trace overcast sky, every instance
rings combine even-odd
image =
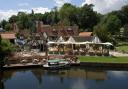
[[[77,6],[81,6],[85,4],[91,4],[95,5],[94,10],[98,12],[103,14],[109,12],[113,10],[118,10],[124,5],[128,4],[128,2],[127,4],[128,0],[0,0],[0,20],[5,19],[7,20],[11,15],[16,15],[18,11],[24,11],[30,13],[32,9],[33,9],[35,13],[42,13],[49,12],[53,7],[58,6],[56,7],[61,7],[63,4],[69,2],[67,3],[71,3]]]

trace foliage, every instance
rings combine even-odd
[[[119,46],[116,48],[118,52],[119,51],[124,52],[128,52],[128,45],[121,45],[123,46]]]
[[[53,8],[50,12],[45,12],[47,13],[41,14],[42,13],[35,14],[33,10],[32,9],[32,13],[29,14],[24,12],[20,12],[16,15],[11,16],[7,22],[3,21],[1,22],[2,26],[5,30],[10,30],[13,28],[9,25],[12,24],[16,23],[21,30],[26,29],[31,30],[29,31],[35,32],[36,28],[36,21],[43,21],[44,24],[55,25],[56,25],[60,24],[64,26],[69,25],[73,26],[75,25],[79,26],[82,31],[85,31],[85,29],[89,29],[89,31],[92,31],[93,26],[95,26],[98,22],[100,17],[99,14],[93,11],[93,6],[92,4],[88,5],[87,4],[81,7],[77,7],[74,5],[67,3],[65,3],[62,7],[58,9],[57,7]],[[7,25],[5,29],[5,27],[6,23]]]
[[[113,35],[119,33],[121,25],[121,21],[120,20],[117,16],[113,15],[108,15],[107,19],[106,17],[106,22],[104,23],[107,31],[111,33]]]
[[[36,32],[36,23],[37,21],[41,21],[45,24],[54,25],[58,25],[65,26],[69,25],[74,26],[74,25],[79,27],[80,31],[94,31],[100,37],[103,42],[108,41],[115,41],[120,33],[120,28],[123,27],[125,28],[124,32],[123,37],[126,37],[127,33],[127,26],[126,26],[128,23],[128,5],[122,7],[121,10],[111,11],[113,12],[108,13],[103,15],[93,10],[93,5],[91,4],[85,4],[84,6],[78,7],[74,5],[67,3],[66,3],[60,8],[56,8],[58,7],[53,8],[50,12],[43,13],[45,14],[37,13],[35,14],[33,10],[32,11],[31,13],[20,12],[16,15],[11,16],[8,21],[3,20],[0,24],[0,28],[1,27],[6,30],[12,30],[13,28],[13,24],[16,23],[20,29],[21,30],[22,30],[26,29],[31,31],[32,32]]]
[[[14,15],[12,15],[9,19],[9,23],[16,23],[17,19],[18,21],[18,16]]]
[[[124,28],[123,35],[125,39],[126,37],[128,41],[128,24],[126,24],[125,26],[124,24]]]
[[[70,24],[68,25],[73,25],[77,23],[77,15],[78,15],[76,6],[72,5],[67,3],[68,4],[64,4],[60,10],[59,12],[60,18],[62,22],[65,21],[69,21]]]
[[[97,13],[93,11],[93,5],[91,4],[89,5],[85,4],[84,6],[80,8],[79,15],[79,19],[78,17],[79,21],[79,27],[83,29],[83,31],[86,29],[92,29],[88,31],[92,31],[93,28],[97,23],[99,19],[98,14]]]
[[[7,23],[7,21],[6,20],[2,20],[0,24],[0,27],[4,29],[5,29],[5,27]]]
[[[8,22],[5,26],[6,31],[13,30],[12,25],[9,23]]]
[[[100,23],[94,27],[94,34],[95,34],[99,37],[102,42],[110,42],[114,44],[115,46],[117,43],[114,37],[110,32],[106,30],[106,24],[105,24]]]
[[[110,34],[105,29],[103,25],[99,24],[97,26],[94,27],[94,32],[100,39],[103,42],[109,42],[110,38],[109,38],[110,36],[109,36]],[[108,34],[109,34],[109,35]]]
[[[4,63],[6,57],[10,55],[11,55],[11,53],[15,50],[13,44],[11,43],[7,40],[0,40],[0,63]]]

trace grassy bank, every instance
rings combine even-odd
[[[123,51],[121,52],[125,51],[128,52],[128,45],[126,46],[127,45],[123,46],[120,46],[116,47],[117,51]]]
[[[128,42],[119,42],[116,48],[117,51],[124,52],[128,52]]]
[[[85,56],[87,57],[84,56],[80,56],[79,58],[81,62],[94,62],[107,63],[128,63],[128,57],[95,57]]]

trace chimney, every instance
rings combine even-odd
[[[19,32],[19,29],[16,23],[12,23],[13,31],[17,33]]]
[[[36,21],[36,24],[37,32],[41,32],[42,30],[43,22],[41,21]]]

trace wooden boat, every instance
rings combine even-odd
[[[70,67],[70,63],[64,59],[49,59],[51,60],[47,60],[49,61],[45,63],[47,64],[43,64],[43,68],[48,69],[62,69],[69,68]]]

